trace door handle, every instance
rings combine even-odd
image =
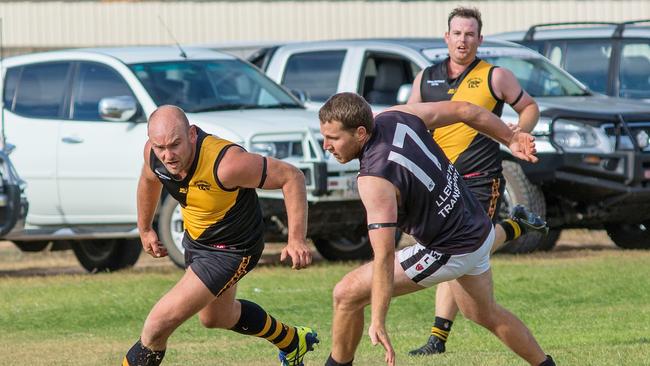
[[[85,141],[81,138],[77,137],[63,137],[62,140],[62,142],[72,144],[76,144],[84,142]]]

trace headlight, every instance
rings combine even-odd
[[[553,141],[566,151],[573,152],[597,152],[608,153],[612,151],[612,147],[605,135],[604,132],[589,125],[575,121],[559,119],[553,125]]]
[[[303,158],[302,144],[301,141],[276,141],[274,142],[255,142],[251,144],[251,152],[253,152],[265,156],[273,157],[279,159],[283,159],[291,157]]]
[[[537,136],[546,136],[550,135],[550,130],[551,120],[552,119],[548,118],[541,117],[531,133],[532,135]]]

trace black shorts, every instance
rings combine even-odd
[[[219,296],[226,290],[235,284],[256,266],[260,258],[264,248],[264,242],[262,238],[254,247],[250,249],[246,255],[224,251],[218,251],[202,249],[194,247],[189,248],[185,245],[185,267],[191,267],[193,271],[215,296]]]
[[[465,184],[478,200],[485,211],[491,219],[493,223],[497,223],[499,220],[499,212],[505,187],[505,181],[503,175],[489,177],[471,178],[464,179]]]

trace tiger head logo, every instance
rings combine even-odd
[[[482,79],[477,77],[475,77],[468,80],[467,84],[469,88],[475,88],[479,87],[479,86],[482,81]]]
[[[206,191],[210,190],[211,186],[209,182],[202,180],[195,182],[196,187],[200,190]]]

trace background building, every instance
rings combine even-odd
[[[230,44],[234,42],[261,42],[365,37],[426,36],[441,36],[446,29],[446,18],[451,9],[459,5],[473,5],[479,7],[484,17],[484,34],[523,29],[537,23],[564,21],[620,21],[650,18],[650,0],[615,1],[560,1],[520,0],[516,1],[484,1],[476,2],[448,1],[20,1],[0,3],[0,16],[3,22],[3,43],[7,54],[43,49],[70,47],[158,44],[168,44],[174,42],[165,26],[181,44]]]

